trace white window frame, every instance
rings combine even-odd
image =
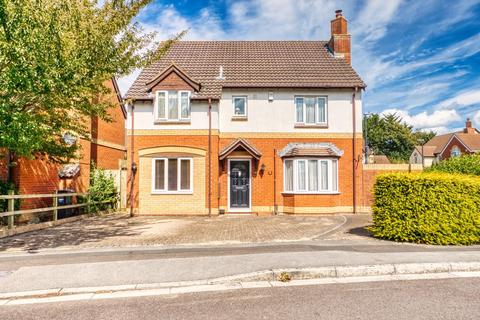
[[[284,181],[283,189],[283,193],[292,194],[340,194],[338,183],[339,184],[338,174],[339,166],[339,159],[335,158],[323,158],[303,157],[301,158],[288,158],[283,161],[283,183]],[[313,160],[319,161],[317,163],[317,170],[318,174],[317,181],[318,190],[314,191],[308,190],[309,186],[309,182],[308,180],[309,174],[308,161]],[[290,161],[289,160],[293,161],[293,190],[286,190],[285,188],[287,179],[286,172],[286,161]],[[297,177],[298,177],[298,163],[305,161],[305,173],[306,177],[305,184],[305,190],[299,189]],[[321,172],[321,161],[327,161],[328,189],[323,191],[321,188],[322,179]],[[333,173],[333,163],[335,160],[337,163],[337,171]],[[333,185],[334,181],[336,182],[336,186]]]
[[[303,96],[295,96],[294,100],[295,120],[295,124],[304,125],[328,125],[328,96],[319,95],[321,96],[319,96],[305,95]],[[315,123],[310,123],[306,122],[306,98],[314,98],[315,100]],[[320,121],[319,119],[320,115],[318,111],[319,104],[318,103],[319,99],[323,99],[325,102],[325,121]],[[299,99],[303,99],[303,105],[302,109],[303,121],[298,121],[297,116],[297,100]]]
[[[460,157],[462,153],[461,154],[461,149],[456,145],[454,145],[451,150],[450,153],[450,157],[456,158],[454,157]]]
[[[168,158],[156,157],[157,158],[152,158],[151,181],[152,194],[193,194],[193,158],[187,157],[172,158]],[[177,190],[168,190],[168,171],[169,161],[167,160],[171,160],[176,158],[177,162]],[[189,189],[180,189],[181,185],[181,160],[190,160],[190,184]],[[155,179],[156,173],[155,168],[156,168],[155,164],[157,160],[164,160],[164,189],[155,189]]]
[[[191,120],[191,102],[190,100],[191,96],[191,92],[186,90],[157,90],[155,92],[154,115],[155,121],[172,122],[183,122]],[[169,105],[169,91],[173,91],[177,92],[177,119],[170,119],[168,110],[169,108],[168,103]],[[185,118],[182,118],[181,109],[181,99],[182,93],[188,93],[188,101],[189,117]],[[158,98],[159,93],[165,93],[165,108],[164,112],[165,118],[159,118],[158,115],[159,107]]]
[[[232,96],[232,103],[233,113],[233,117],[244,118],[246,118],[248,113],[248,97],[246,96]],[[236,114],[235,111],[235,100],[237,99],[243,99],[245,102],[245,110],[244,114]]]

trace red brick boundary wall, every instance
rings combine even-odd
[[[363,169],[362,186],[363,194],[362,198],[364,202],[363,207],[369,208],[373,205],[374,199],[373,190],[376,178],[379,174],[390,173],[410,173],[408,172],[416,173],[424,171],[421,164],[364,164]]]

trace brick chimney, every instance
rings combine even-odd
[[[476,133],[476,129],[474,128],[473,128],[471,119],[469,118],[467,118],[465,127],[464,132],[465,133],[470,134],[474,134]]]
[[[347,63],[351,64],[351,38],[349,33],[348,35],[348,23],[344,16],[343,18],[342,10],[335,10],[335,19],[331,20],[331,38],[329,42],[329,48],[333,53],[335,57],[345,59]]]

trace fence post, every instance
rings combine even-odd
[[[90,192],[88,192],[87,195],[87,203],[86,208],[87,214],[90,214],[90,200],[91,202],[90,196]]]
[[[8,207],[7,211],[12,212],[13,212],[15,208],[14,203],[15,200],[13,199],[8,199]],[[9,216],[8,217],[8,229],[13,229],[14,225],[14,216],[13,214]],[[14,190],[9,190],[8,193],[8,195],[14,195]]]
[[[53,221],[57,221],[58,217],[58,208],[57,210],[58,204],[58,190],[55,190],[55,196],[53,198]]]

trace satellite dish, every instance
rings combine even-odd
[[[65,133],[63,136],[63,139],[65,143],[69,146],[73,146],[76,142],[77,141],[77,137],[69,133]]]

